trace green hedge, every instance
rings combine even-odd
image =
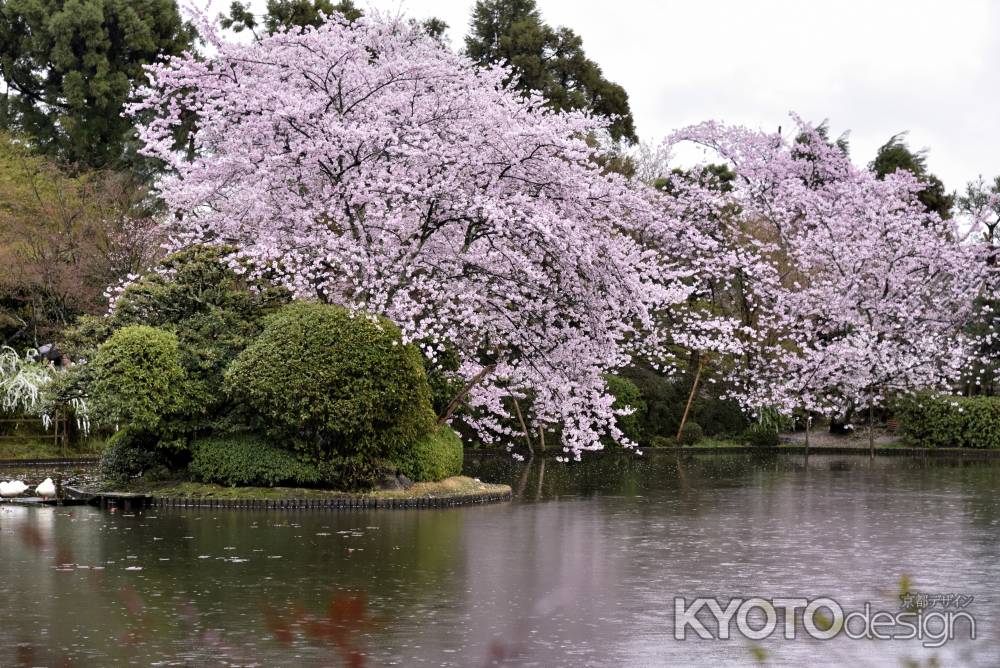
[[[913,446],[932,448],[957,447],[982,448],[1000,448],[1000,397],[958,397],[947,395],[922,394],[898,401],[894,409],[904,437]]]
[[[188,468],[191,475],[202,482],[234,486],[253,486],[266,487],[279,485],[302,486],[321,485],[324,481],[321,472],[313,465],[300,461],[293,453],[272,444],[263,437],[253,434],[233,434],[197,439],[191,444],[192,458]]]
[[[448,425],[443,425],[418,441],[412,449],[397,464],[400,472],[417,482],[430,482],[440,480],[461,474],[463,463],[463,445],[459,436]]]

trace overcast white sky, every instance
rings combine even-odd
[[[843,0],[839,2],[799,2],[775,0],[674,0],[658,2],[643,0],[537,0],[545,22],[570,27],[582,36],[587,54],[601,65],[607,77],[627,89],[640,138],[658,141],[674,129],[709,118],[772,130],[779,125],[789,126],[790,110],[815,123],[827,117],[835,135],[850,129],[852,158],[860,165],[870,161],[878,147],[897,131],[908,130],[912,148],[929,148],[929,167],[953,190],[980,174],[990,177],[1000,173],[1000,3],[987,0]],[[452,45],[461,46],[475,0],[356,0],[356,4],[419,18],[436,16],[448,22]]]

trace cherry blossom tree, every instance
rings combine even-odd
[[[998,251],[1000,247],[1000,176],[988,183],[982,177],[968,184],[964,194],[958,198],[958,211],[968,236],[972,241],[981,245],[986,274],[985,284],[975,306],[975,315],[967,330],[973,342],[973,347],[963,374],[964,390],[967,394],[997,394],[997,382],[1000,377],[1000,272],[998,261]]]
[[[701,280],[694,293],[715,304],[721,287],[731,308],[706,312],[705,322],[719,329],[715,345],[738,356],[731,375],[736,395],[750,411],[766,406],[841,416],[853,407],[875,407],[890,393],[946,387],[958,377],[969,343],[961,334],[984,276],[979,247],[964,243],[955,224],[925,210],[916,197],[922,185],[908,173],[898,172],[879,180],[871,171],[856,168],[842,150],[799,119],[795,137],[707,123],[681,130],[666,141],[669,147],[688,141],[704,147],[717,160],[723,160],[736,175],[727,189],[713,187],[705,165],[684,178],[670,177],[671,214],[699,228],[715,244],[701,251],[715,256],[698,262]]]
[[[483,440],[514,439],[505,399],[533,396],[532,428],[558,423],[568,455],[599,448],[602,435],[630,445],[615,425],[615,411],[601,375],[640,354],[657,355],[664,340],[659,328],[660,315],[689,296],[688,268],[679,268],[662,246],[642,241],[650,229],[662,237],[676,236],[650,188],[599,171],[585,138],[606,131],[604,123],[582,112],[552,113],[539,95],[526,97],[507,83],[511,74],[501,66],[480,68],[406,22],[367,16],[350,23],[335,15],[319,27],[281,31],[248,45],[222,40],[207,23],[199,29],[214,44],[212,56],[188,54],[148,68],[149,85],[141,89],[131,111],[147,121],[139,128],[148,155],[164,160],[171,172],[158,183],[160,195],[175,215],[172,244],[223,243],[240,247],[238,266],[276,279],[301,298],[332,302],[391,318],[432,362],[446,349],[457,351],[463,389],[442,419],[461,403]],[[198,133],[179,151],[173,136],[195,113]]]

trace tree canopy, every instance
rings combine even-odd
[[[3,0],[0,4],[0,71],[6,89],[0,101],[0,129],[17,131],[31,138],[39,151],[65,163],[95,167],[119,167],[128,163],[135,148],[133,122],[122,116],[122,109],[137,82],[144,79],[143,66],[184,51],[193,44],[194,30],[183,21],[175,0]]]
[[[259,38],[258,28],[263,28],[265,35],[273,34],[279,30],[300,27],[319,27],[330,14],[338,13],[351,22],[364,15],[351,0],[343,0],[335,3],[328,0],[267,0],[265,14],[260,18],[253,13],[249,4],[235,0],[231,3],[229,14],[220,16],[220,23],[223,28],[239,32],[248,30]]]
[[[926,158],[927,150],[915,151],[911,150],[905,140],[906,133],[902,132],[893,136],[880,148],[869,167],[881,178],[901,169],[913,174],[924,186],[917,196],[928,212],[936,212],[943,218],[949,218],[956,199],[946,191],[943,182],[935,175],[928,171]]]
[[[565,448],[572,453],[599,448],[602,434],[620,435],[603,373],[628,361],[630,346],[654,346],[655,339],[638,333],[653,322],[652,312],[686,296],[686,288],[674,278],[668,259],[634,241],[656,212],[647,191],[593,165],[585,138],[599,125],[591,116],[572,111],[550,113],[539,95],[525,96],[508,85],[509,70],[481,67],[444,47],[417,24],[367,17],[351,22],[335,17],[313,30],[274,33],[248,45],[223,40],[212,58],[189,56],[155,68],[135,112],[160,114],[140,130],[150,152],[177,171],[159,184],[170,211],[178,212],[176,240],[229,240],[258,272],[273,274],[299,298],[318,299],[389,317],[410,341],[420,341],[430,361],[450,348],[460,356],[459,377],[474,387],[463,400],[478,411],[475,424],[485,439],[491,430],[504,436],[502,399],[531,389],[540,421],[561,424]],[[192,161],[174,151],[169,138],[182,107],[200,109]]]
[[[605,78],[599,65],[587,57],[583,49],[582,38],[569,28],[553,28],[543,21],[534,0],[479,0],[474,7],[469,34],[466,39],[466,54],[481,64],[506,63],[517,77],[517,86],[524,91],[540,91],[553,108],[560,110],[588,109],[600,116],[613,119],[608,129],[615,140],[638,141],[627,95],[623,87]]]

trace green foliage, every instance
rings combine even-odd
[[[691,378],[687,376],[676,378],[667,377],[647,366],[639,365],[622,370],[621,375],[634,383],[639,390],[642,398],[646,405],[645,411],[636,414],[642,436],[640,443],[651,443],[656,436],[661,436],[673,442],[676,436],[691,387]],[[716,393],[720,388],[718,383],[711,387],[704,381],[691,407],[688,419],[701,425],[705,435],[711,437],[741,434],[748,426],[748,420],[735,402],[719,399]]]
[[[779,438],[778,431],[771,425],[758,423],[753,425],[744,432],[743,437],[744,441],[751,446],[762,447],[774,447],[779,445]]]
[[[736,178],[736,174],[729,165],[712,163],[707,165],[696,174],[688,169],[675,168],[671,170],[671,175],[689,182],[696,181],[698,185],[725,193],[731,192]],[[672,195],[676,194],[672,180],[665,177],[660,177],[653,182],[653,186],[657,189]]]
[[[914,151],[909,148],[905,141],[906,132],[902,132],[891,137],[888,142],[879,148],[875,158],[869,166],[881,179],[901,168],[910,172],[927,185],[917,196],[928,212],[936,212],[944,219],[950,218],[955,201],[955,197],[947,192],[942,181],[935,175],[928,172],[926,161],[927,150]]]
[[[166,56],[179,54],[191,45],[195,31],[184,23],[175,0],[7,0],[0,4],[0,70],[9,94],[0,99],[0,129],[16,128],[33,139],[38,149],[65,162],[99,167],[118,166],[135,156],[132,123],[122,115],[123,106],[137,83],[146,80],[142,67]]]
[[[650,441],[650,445],[655,448],[663,448],[672,447],[676,445],[675,441],[661,435],[658,435],[653,437]]]
[[[335,3],[330,0],[268,0],[266,4],[266,12],[263,17],[263,27],[267,34],[294,28],[317,27],[323,23],[323,17],[336,13],[342,14],[348,20],[353,22],[362,16],[363,12],[355,6],[351,0],[345,0]],[[238,33],[247,30],[259,37],[257,30],[261,23],[251,10],[250,3],[235,1],[230,4],[230,13],[220,17],[222,27]]]
[[[247,404],[258,427],[314,460],[345,458],[347,468],[359,461],[396,460],[434,427],[429,390],[421,356],[415,346],[402,344],[399,329],[386,319],[375,320],[337,306],[294,302],[269,318],[263,332],[230,364],[224,383],[235,398]]]
[[[451,401],[461,392],[465,384],[462,378],[455,373],[459,368],[459,357],[455,349],[450,347],[438,354],[436,359],[433,363],[426,357],[422,357],[431,393],[431,401],[434,413],[439,416],[443,415]]]
[[[921,394],[899,400],[894,407],[903,435],[909,443],[919,447],[936,448],[959,447],[982,448],[1000,448],[1000,397],[960,397],[932,394]]]
[[[118,331],[100,347],[93,361],[92,406],[95,417],[108,424],[117,424],[148,432],[155,432],[161,428],[164,419],[185,407],[186,374],[181,366],[177,337],[172,333],[146,326],[129,326]]]
[[[373,488],[376,484],[384,479],[395,475],[397,468],[395,464],[383,458],[375,458],[361,454],[353,454],[345,456],[333,455],[315,464],[325,485],[338,490],[347,491],[365,491]]]
[[[584,54],[581,37],[568,28],[553,28],[543,22],[534,0],[478,0],[473,11],[470,32],[466,39],[466,51],[470,58],[485,65],[505,60],[518,75],[517,87],[524,91],[540,91],[553,108],[559,110],[589,109],[599,116],[616,117],[609,128],[613,138],[636,142],[637,138],[627,94],[621,86],[606,79],[599,66]]]
[[[102,454],[98,466],[98,471],[102,478],[116,482],[124,482],[141,476],[149,472],[163,469],[166,463],[162,454],[154,449],[154,444],[148,434],[136,429],[125,427],[112,436]]]
[[[702,428],[698,423],[688,421],[685,424],[680,436],[680,444],[686,446],[694,445],[704,439],[704,433]]]
[[[442,425],[416,442],[397,464],[400,472],[416,482],[432,482],[461,474],[463,463],[463,446],[461,438],[448,425]]]
[[[227,429],[232,421],[233,407],[223,389],[223,376],[230,362],[262,331],[264,318],[291,299],[289,294],[262,281],[252,281],[237,274],[229,265],[232,249],[225,247],[195,246],[165,258],[156,269],[130,284],[120,296],[111,315],[101,319],[83,319],[78,327],[67,335],[66,346],[74,358],[91,356],[93,347],[119,329],[133,325],[147,325],[173,333],[179,341],[180,361],[187,378],[187,403],[185,412],[175,415],[174,431],[191,433],[204,431],[210,428]]]
[[[789,415],[783,413],[773,407],[764,407],[759,410],[757,418],[757,422],[760,427],[767,431],[772,431],[776,433],[791,430],[794,426],[793,418]]]
[[[608,390],[614,398],[613,408],[617,409],[632,408],[633,412],[628,415],[618,416],[617,421],[618,426],[626,437],[635,442],[639,442],[643,438],[642,423],[642,416],[647,412],[647,406],[638,387],[630,379],[617,375],[610,374],[605,376]]]
[[[193,477],[203,482],[220,484],[228,486],[252,486],[269,487],[281,485],[288,486],[314,486],[323,482],[320,471],[313,465],[302,461],[286,449],[273,445],[261,436],[250,434],[229,434],[197,439],[191,445],[192,457],[188,469]]]

